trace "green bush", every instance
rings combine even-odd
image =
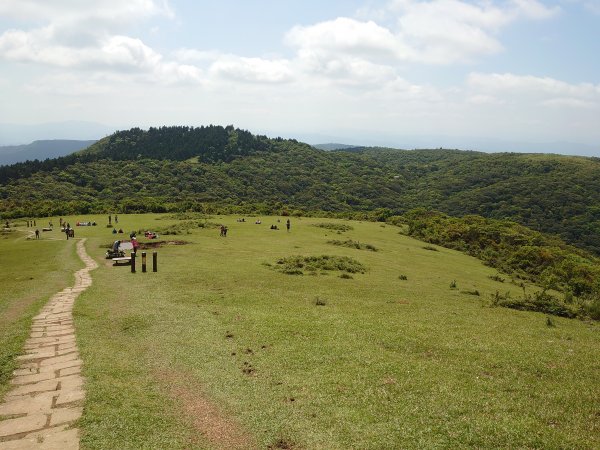
[[[203,220],[187,220],[171,225],[157,228],[150,231],[153,231],[160,235],[175,235],[190,234],[192,230],[199,228],[217,228],[221,225],[216,223]],[[145,230],[138,230],[138,233],[142,235]]]
[[[348,239],[344,241],[336,240],[331,240],[327,242],[329,244],[351,248],[360,249],[364,249],[376,252],[379,250],[376,247],[370,244],[362,244],[359,242]]]
[[[330,271],[336,271],[345,272],[350,274],[359,273],[363,273],[367,270],[361,263],[352,258],[343,256],[337,256],[323,255],[319,256],[292,256],[278,260],[274,269],[286,274],[301,275],[306,271],[310,273],[316,273]]]
[[[498,305],[499,306],[526,311],[534,311],[562,317],[573,318],[584,315],[584,311],[574,305],[568,305],[544,291],[540,291],[533,294],[528,294],[521,298],[506,298],[499,300]]]

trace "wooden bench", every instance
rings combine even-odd
[[[116,258],[112,258],[112,260],[114,264],[112,265],[129,265],[131,262],[131,257],[120,257]]]

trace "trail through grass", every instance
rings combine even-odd
[[[61,240],[62,236],[57,232],[46,233],[40,240],[28,240],[24,224],[19,229],[0,237],[0,399],[8,388],[8,383],[16,366],[15,359],[22,351],[23,344],[30,331],[31,319],[49,298],[73,281],[73,273],[82,266],[76,255],[73,241]]]

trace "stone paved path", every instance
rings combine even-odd
[[[0,404],[0,450],[34,449],[57,450],[79,449],[79,430],[70,426],[81,416],[84,396],[83,379],[80,373],[82,363],[76,346],[72,314],[73,305],[79,294],[90,286],[92,282],[89,272],[98,266],[96,262],[85,253],[84,239],[77,242],[77,252],[87,267],[75,273],[76,281],[73,287],[67,288],[53,296],[38,316],[34,317],[30,336],[25,345],[26,354],[18,357],[22,364],[15,372],[11,383],[13,387],[6,395],[4,402]]]

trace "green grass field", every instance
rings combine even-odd
[[[600,338],[597,324],[554,317],[548,327],[546,315],[490,307],[491,293],[523,294],[518,286],[489,279],[496,271],[465,255],[439,247],[434,252],[424,244],[399,233],[399,228],[375,223],[293,218],[291,233],[285,230],[285,218],[263,218],[260,226],[251,218],[239,224],[234,217],[213,217],[207,220],[229,226],[227,238],[219,237],[219,228],[196,228],[189,234],[159,237],[159,241],[182,240],[188,244],[158,247],[159,273],[140,273],[131,274],[129,267],[114,267],[104,259],[105,246],[117,238],[105,226],[106,216],[87,217],[101,226],[76,228],[77,237],[87,237],[87,250],[101,265],[92,274],[95,283],[77,300],[75,315],[78,342],[84,361],[87,395],[81,426],[83,448],[296,448],[317,449],[376,448],[600,448]],[[25,328],[32,311],[70,279],[65,274],[79,266],[71,242],[16,240],[12,237],[0,241],[2,259],[9,256],[16,299],[34,298],[15,328]],[[277,270],[279,259],[294,256],[349,256],[366,266],[366,273],[312,272],[303,268],[304,275],[289,275]],[[122,215],[119,224],[126,231],[156,228],[179,224],[179,220],[153,215]],[[349,239],[375,247],[378,252],[327,243]],[[326,223],[350,225],[353,229],[343,232],[311,225]],[[26,278],[33,272],[45,282],[34,291]],[[45,255],[46,263],[32,265],[27,254]],[[0,297],[0,308],[11,302]],[[11,338],[2,330],[2,343]],[[276,223],[281,230],[268,229]]]

